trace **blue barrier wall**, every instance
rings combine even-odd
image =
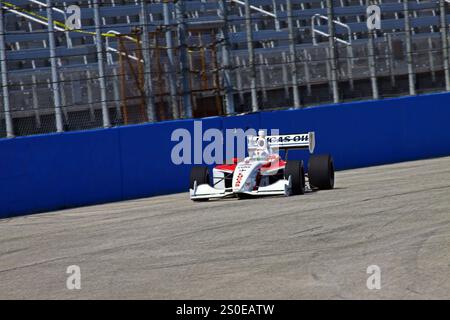
[[[89,131],[0,140],[0,218],[72,207],[187,191],[190,165],[175,166],[171,161],[171,151],[178,141],[171,141],[172,132],[177,129],[185,129],[194,137],[194,120],[186,120]],[[281,134],[315,131],[317,142],[316,153],[332,153],[337,169],[346,169],[440,156],[450,155],[450,94],[446,93],[383,100],[314,107],[309,109],[265,112],[233,117],[202,119],[203,131],[213,127],[222,130],[238,128],[247,129],[279,129]],[[307,160],[307,152],[291,152],[289,157]]]
[[[171,142],[171,136],[173,131],[177,129],[185,129],[191,134],[193,139],[201,142],[201,135],[194,136],[194,123],[192,120],[178,121],[120,128],[120,140],[122,172],[123,199],[131,199],[179,192],[188,189],[189,183],[190,165],[172,165],[171,154],[172,149],[178,142]],[[222,119],[217,117],[215,118],[205,119],[201,121],[202,129],[216,128],[221,129],[222,123]],[[193,162],[193,153],[194,143],[192,143],[191,153]],[[208,143],[202,143],[203,146]]]
[[[111,201],[122,197],[121,170],[119,148],[119,130],[113,129],[79,133],[69,133],[4,140],[0,141],[0,217],[66,208]]]

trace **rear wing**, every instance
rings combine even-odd
[[[314,153],[315,147],[315,133],[313,132],[302,134],[281,135],[273,136],[267,136],[266,139],[267,147],[274,149],[280,149],[284,150],[295,149],[308,149],[311,154]],[[258,142],[259,138],[254,136],[250,136],[252,137],[248,137],[248,148],[249,152],[253,152],[256,148],[261,147],[260,142]]]

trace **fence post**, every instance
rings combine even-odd
[[[177,87],[175,69],[175,59],[173,41],[172,33],[172,29],[170,23],[170,16],[169,5],[168,0],[163,1],[163,11],[165,32],[166,44],[167,48],[168,66],[168,78],[170,98],[170,103],[174,119],[178,119],[180,117],[178,107],[177,91]]]
[[[392,87],[396,87],[396,83],[394,71],[394,63],[393,52],[392,37],[390,33],[386,33],[385,36],[387,43],[387,47],[389,66],[389,71],[391,82]]]
[[[245,100],[244,98],[244,94],[242,80],[242,75],[240,71],[236,72],[236,84],[238,92],[239,101],[239,105],[241,106],[244,105]],[[242,65],[240,59],[237,55],[235,58],[235,65],[237,70],[240,70],[240,68],[243,64]]]
[[[229,115],[235,113],[235,109],[233,89],[231,78],[230,48],[229,36],[228,27],[228,12],[227,5],[225,0],[219,0],[219,15],[223,22],[223,26],[221,32],[222,39],[223,43],[221,47],[222,49],[223,78],[224,83],[225,93],[226,113]]]
[[[95,38],[97,54],[100,90],[101,102],[103,122],[103,127],[107,128],[111,127],[109,112],[107,104],[106,86],[105,73],[104,50],[103,41],[101,30],[100,19],[99,5],[98,0],[94,0],[94,14],[95,30],[96,36]]]
[[[276,0],[272,0],[273,13],[275,16],[275,28],[277,31],[281,29],[279,17],[278,19],[278,13],[277,2]]]
[[[409,95],[416,95],[415,81],[415,77],[413,65],[412,47],[411,28],[409,12],[409,4],[408,0],[403,0],[404,13],[405,25],[406,40],[407,62],[408,71],[409,91]]]
[[[375,100],[379,99],[379,94],[377,81],[376,70],[376,62],[374,44],[374,32],[373,30],[369,30],[368,37],[369,37],[368,46],[368,55],[369,69],[371,82],[373,99],[375,99]]]
[[[6,134],[8,138],[14,138],[14,132],[12,118],[10,110],[10,104],[8,82],[8,74],[6,60],[5,32],[4,19],[4,12],[2,7],[0,7],[0,48],[1,70],[1,75],[3,99],[4,109],[6,128]]]
[[[182,81],[183,97],[184,113],[186,118],[192,118],[193,116],[191,97],[191,90],[189,81],[190,73],[188,62],[187,50],[186,39],[186,33],[185,10],[185,5],[184,0],[178,0],[175,4],[176,14],[176,18],[178,26],[178,33],[180,52],[180,61]]]
[[[245,16],[246,32],[248,51],[249,58],[250,76],[250,82],[252,102],[252,111],[255,112],[259,111],[258,99],[257,94],[257,84],[255,62],[255,58],[253,42],[253,35],[251,21],[251,12],[250,7],[249,0],[245,0]]]
[[[339,103],[340,99],[339,100],[338,78],[337,69],[336,52],[335,39],[334,16],[334,6],[332,0],[326,0],[327,10],[328,25],[329,43],[329,54],[331,69],[331,80],[333,99],[334,103]]]
[[[440,23],[441,35],[443,55],[443,59],[445,79],[446,87],[446,91],[450,91],[450,82],[449,59],[448,37],[447,26],[447,20],[446,13],[445,0],[440,0]]]
[[[298,84],[298,75],[297,60],[295,36],[296,34],[294,31],[293,17],[292,2],[291,0],[287,0],[287,6],[288,24],[289,42],[290,54],[291,64],[292,80],[294,104],[294,108],[300,108],[301,104],[300,99],[300,94]]]
[[[146,100],[148,122],[155,122],[156,120],[155,104],[153,88],[152,81],[152,71],[150,51],[149,29],[148,26],[149,22],[148,15],[147,0],[141,0],[141,16],[140,16],[142,28],[142,45],[144,64],[144,88]],[[115,94],[117,91],[117,86],[114,82],[114,86]],[[113,73],[116,75],[115,68]]]
[[[56,54],[56,50],[54,30],[54,25],[52,7],[52,0],[47,0],[46,2],[47,6],[46,11],[47,12],[48,24],[49,47],[50,53],[51,72],[52,78],[52,88],[55,108],[55,112],[56,128],[57,132],[64,132],[63,125],[60,91],[59,82]]]

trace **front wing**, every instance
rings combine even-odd
[[[221,189],[217,189],[207,184],[197,185],[196,181],[194,184],[194,188],[190,190],[190,200],[215,199],[220,199],[224,198],[233,197],[237,194],[233,192],[231,188]],[[292,188],[291,178],[287,179],[281,179],[271,185],[260,187],[257,190],[240,193],[253,196],[270,196],[279,195],[290,196]]]

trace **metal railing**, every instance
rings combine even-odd
[[[320,19],[325,20],[328,24],[329,18],[325,16],[318,14],[314,14],[311,20],[311,27],[313,40],[313,44],[317,46],[317,39],[316,34],[318,34],[326,37],[330,37],[331,36],[327,33],[316,29],[317,24],[316,24]],[[351,29],[349,25],[336,20],[332,20],[332,23],[337,25],[343,27],[348,30],[348,41],[343,40],[338,37],[333,37],[336,41],[349,46],[351,45],[352,37]]]

